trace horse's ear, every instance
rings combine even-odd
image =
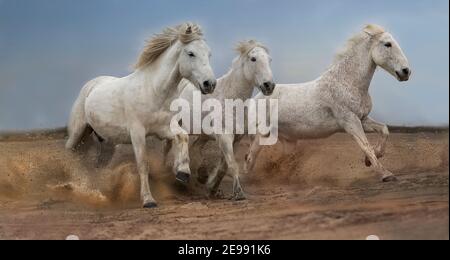
[[[186,34],[192,34],[192,27],[193,26],[189,25],[186,30]]]
[[[369,24],[364,28],[364,32],[370,35],[371,36],[375,36],[384,33],[385,31],[381,26],[373,24]]]

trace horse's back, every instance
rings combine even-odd
[[[113,81],[119,78],[111,76],[100,76],[91,80],[85,84],[85,88],[88,88],[90,93],[91,90],[92,92],[92,89],[98,86],[100,86],[106,83],[112,82]]]

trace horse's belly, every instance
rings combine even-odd
[[[338,127],[334,125],[312,125],[299,123],[299,124],[290,125],[286,127],[282,125],[279,126],[280,135],[288,139],[309,139],[324,138],[329,136],[339,131]]]
[[[307,139],[322,138],[327,137],[335,133],[340,130],[340,128],[336,120],[328,111],[324,110],[323,112],[319,113],[316,112],[311,114],[298,112],[293,116],[288,118],[284,118],[280,115],[279,126],[279,131],[281,135],[289,139]]]
[[[121,144],[126,144],[131,143],[131,139],[129,131],[127,127],[114,125],[111,125],[107,123],[103,122],[98,122],[98,121],[94,123],[90,122],[89,123],[89,124],[93,129],[98,136],[110,143]]]
[[[114,143],[130,143],[131,140],[128,128],[127,129],[126,125],[119,124],[110,120],[107,120],[96,114],[94,114],[88,117],[88,123],[96,133],[98,135],[102,138],[109,142]]]

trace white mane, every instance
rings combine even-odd
[[[135,67],[136,68],[141,68],[150,64],[153,62],[163,53],[179,39],[183,44],[187,44],[193,41],[197,40],[202,39],[203,35],[202,31],[199,25],[189,23],[185,23],[174,27],[168,27],[164,29],[162,33],[156,34],[148,41],[146,46],[141,54]]]
[[[245,41],[242,41],[237,44],[235,49],[242,57],[242,55],[246,55],[256,47],[259,47],[264,49],[268,53],[269,53],[269,49],[264,45],[261,43],[254,40],[249,40]]]
[[[333,63],[337,63],[341,61],[354,51],[357,46],[366,41],[373,39],[373,37],[382,34],[387,31],[385,31],[385,29],[380,26],[374,24],[370,24],[366,26],[365,26],[363,30],[359,32],[348,40],[345,45],[336,55]]]

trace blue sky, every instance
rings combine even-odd
[[[212,64],[218,77],[228,70],[234,54],[232,48],[238,40],[254,38],[269,46],[273,59],[273,70],[277,83],[289,83],[309,81],[319,76],[331,62],[336,51],[345,43],[346,39],[368,23],[377,23],[386,27],[398,40],[409,59],[413,70],[413,77],[408,83],[400,83],[382,70],[378,71],[371,87],[374,104],[373,117],[392,124],[411,125],[448,125],[449,111],[449,13],[448,0],[380,0],[374,1],[340,0],[161,0],[0,0],[0,130],[45,128],[65,125],[73,102],[85,82],[99,75],[125,76],[131,72],[131,68],[144,44],[144,40],[164,27],[186,21],[201,23],[213,52]]]

